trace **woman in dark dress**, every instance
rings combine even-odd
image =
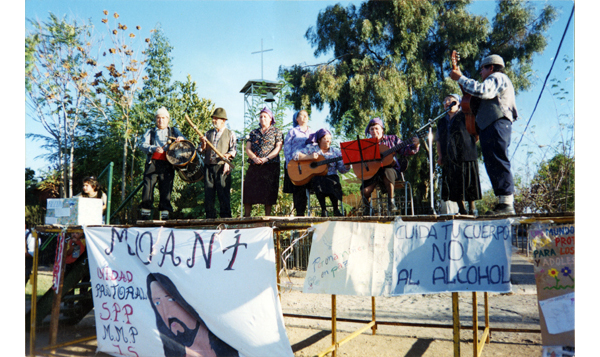
[[[250,164],[244,182],[244,192],[243,196],[244,212],[244,217],[250,217],[253,204],[263,204],[266,216],[271,215],[272,205],[276,204],[279,186],[280,161],[279,156],[283,143],[283,135],[280,129],[274,126],[275,120],[273,114],[269,109],[264,107],[259,114],[259,128],[252,130],[249,135],[245,150]]]
[[[438,164],[442,166],[442,199],[456,202],[459,208],[459,214],[473,214],[475,210],[475,205],[474,201],[482,198],[478,169],[476,139],[474,135],[469,134],[465,125],[465,117],[458,105],[450,106],[453,101],[460,103],[461,99],[457,94],[450,94],[444,100],[444,110],[450,109],[445,117],[439,121],[436,136],[436,141],[438,152]],[[465,209],[464,201],[469,202],[469,212]]]

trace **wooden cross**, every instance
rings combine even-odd
[[[263,53],[266,52],[274,50],[272,49],[263,50],[263,39],[261,39],[261,51],[252,52],[251,54],[255,54],[260,53],[261,55],[261,80],[264,80],[263,71]]]

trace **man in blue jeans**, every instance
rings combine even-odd
[[[515,94],[513,85],[508,76],[503,73],[505,65],[503,59],[498,55],[493,54],[484,58],[481,63],[480,72],[483,82],[481,83],[465,77],[458,68],[451,71],[450,77],[462,87],[463,91],[481,100],[476,116],[476,123],[486,170],[490,179],[494,193],[498,199],[498,203],[489,214],[515,214],[514,205],[514,184],[508,156],[508,148],[511,138],[512,122],[516,120],[518,116],[515,100]]]

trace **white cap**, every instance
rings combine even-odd
[[[166,115],[170,120],[170,115],[167,109],[163,106],[156,111],[155,116],[155,117],[161,115]]]

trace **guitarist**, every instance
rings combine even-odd
[[[512,122],[516,120],[518,116],[516,105],[514,87],[508,76],[503,73],[505,65],[503,59],[498,55],[493,54],[484,58],[481,63],[480,72],[483,82],[481,83],[463,76],[458,66],[450,72],[450,77],[461,85],[465,92],[481,99],[478,111],[476,115],[476,124],[486,169],[495,194],[498,199],[498,203],[492,211],[486,213],[491,214],[515,214],[514,205],[514,184],[508,156],[508,147],[510,143]]]
[[[316,195],[322,210],[322,217],[328,217],[326,207],[325,198],[329,197],[332,203],[334,216],[342,216],[338,206],[338,201],[342,201],[342,189],[339,177],[336,173],[347,173],[350,169],[349,165],[344,165],[342,161],[338,161],[328,164],[328,170],[327,175],[313,177],[310,184]],[[295,153],[293,160],[300,160],[317,159],[320,155],[328,159],[334,158],[342,156],[340,149],[331,146],[332,138],[331,133],[326,129],[321,128],[315,133],[310,135],[306,142],[308,145],[303,149]]]
[[[362,187],[363,215],[368,215],[370,204],[370,197],[377,184],[380,189],[388,194],[388,213],[396,209],[394,194],[394,183],[402,178],[401,174],[403,170],[400,164],[399,156],[408,156],[415,155],[419,150],[420,143],[418,137],[412,137],[412,144],[408,145],[396,152],[393,165],[379,169],[373,177],[364,181],[364,187]],[[365,131],[365,135],[378,140],[379,144],[385,145],[389,148],[393,147],[402,143],[402,140],[395,135],[384,135],[384,126],[383,121],[379,118],[374,118],[368,124]]]

